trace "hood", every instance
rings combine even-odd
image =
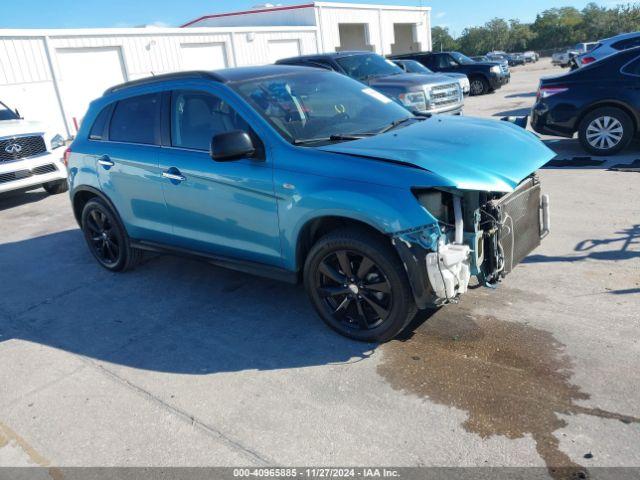
[[[510,192],[525,178],[555,157],[555,153],[545,146],[534,134],[508,122],[465,117],[435,116],[418,123],[383,134],[358,140],[323,146],[318,148],[325,151],[389,160],[426,170],[441,177],[459,189],[501,192]]]
[[[36,133],[41,134],[45,133],[47,129],[43,123],[35,121],[31,121],[20,119],[13,120],[6,120],[0,121],[0,137],[4,137],[11,136]]]
[[[467,75],[463,73],[459,73],[447,72],[442,74],[442,76],[448,77],[451,78],[460,78],[468,79]]]
[[[430,85],[445,83],[451,83],[450,79],[443,75],[435,74],[401,73],[403,74],[398,74],[371,78],[367,82],[367,84],[373,87],[404,87]]]

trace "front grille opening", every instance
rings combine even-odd
[[[58,170],[54,164],[47,164],[40,166],[36,167],[31,170],[21,170],[0,174],[0,184],[23,179],[38,175],[42,175],[55,172]]]
[[[0,162],[4,162],[13,161],[38,155],[46,152],[46,147],[43,136],[31,136],[17,137],[0,140]]]

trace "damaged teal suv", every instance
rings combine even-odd
[[[321,318],[339,333],[361,341],[385,341],[395,337],[419,310],[454,302],[466,292],[472,276],[482,284],[495,285],[538,245],[548,230],[548,205],[534,172],[554,156],[533,134],[508,123],[467,118],[416,116],[382,94],[346,76],[324,70],[285,66],[267,66],[208,72],[183,72],[134,81],[111,88],[91,104],[76,139],[66,153],[72,207],[91,253],[106,270],[123,271],[135,266],[146,250],[194,256],[214,264],[292,282],[303,282],[311,301]]]

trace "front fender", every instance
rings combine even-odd
[[[304,194],[293,192],[284,193],[282,190],[278,196],[278,206],[284,267],[293,270],[299,269],[296,252],[301,233],[309,223],[323,217],[340,217],[364,223],[384,234],[391,235],[395,232],[409,229],[436,221],[419,204],[410,191],[396,188],[355,182],[338,182],[334,179],[324,179],[320,177],[308,178]],[[298,184],[304,179],[298,178]]]

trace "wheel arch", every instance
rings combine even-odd
[[[99,190],[90,186],[81,186],[74,189],[71,199],[74,216],[79,226],[82,226],[81,223],[82,212],[86,204],[93,198],[99,198],[106,203],[116,216],[122,225],[124,225],[118,212],[113,203],[109,198],[109,197]]]
[[[579,131],[581,123],[587,115],[600,108],[617,108],[625,112],[632,120],[634,128],[634,137],[638,130],[640,123],[640,119],[633,109],[623,102],[618,100],[603,100],[592,104],[585,108],[580,114],[577,119],[574,127],[576,132]]]
[[[312,247],[318,239],[334,230],[341,228],[352,227],[365,230],[377,236],[386,238],[390,241],[389,237],[378,227],[369,222],[352,217],[341,215],[323,215],[308,220],[299,230],[297,237],[295,252],[295,262],[297,271],[301,274],[307,256]]]

